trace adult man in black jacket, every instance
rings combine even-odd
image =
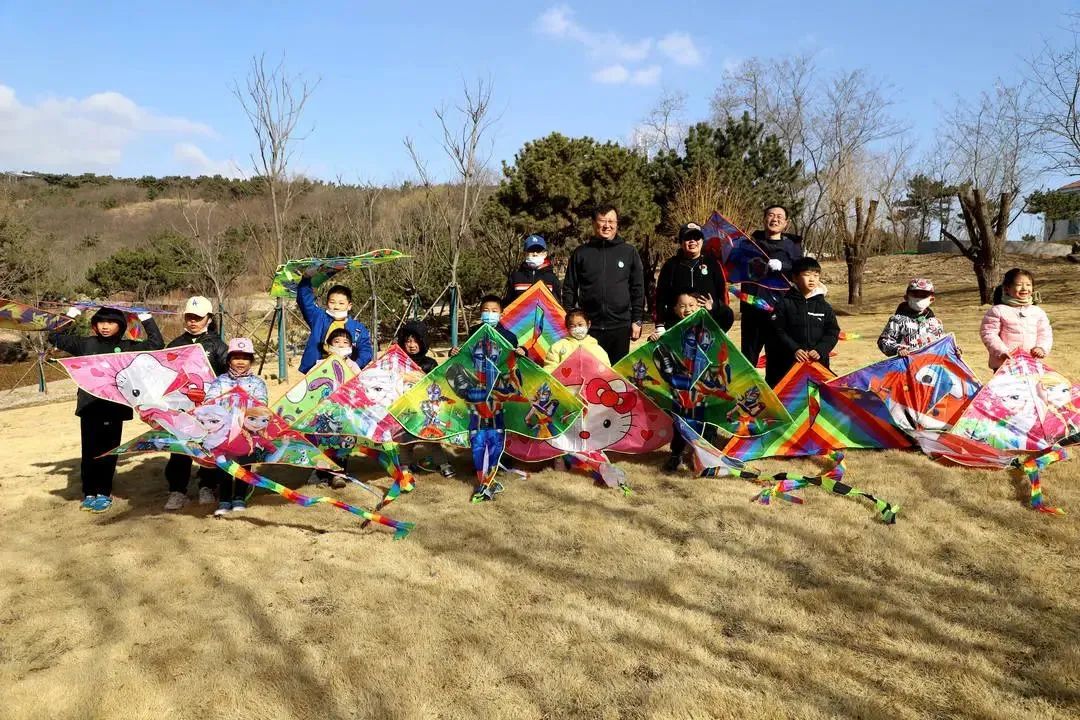
[[[531,234],[524,241],[525,258],[521,266],[510,273],[503,301],[504,308],[537,282],[543,282],[552,293],[556,299],[560,299],[561,289],[560,283],[552,267],[552,263],[547,255],[547,242],[541,235]]]
[[[578,308],[586,312],[591,323],[589,332],[604,350],[613,364],[629,352],[630,341],[640,338],[644,309],[644,282],[643,267],[637,250],[618,236],[618,212],[612,205],[599,206],[593,214],[594,237],[574,250],[570,257],[563,285],[563,305],[567,310]]]
[[[787,210],[782,206],[774,205],[766,208],[764,215],[765,230],[755,231],[750,238],[769,256],[769,269],[790,281],[793,262],[803,256],[801,237],[784,232],[788,225]],[[755,366],[761,351],[766,344],[771,333],[770,314],[741,301],[740,305],[741,325],[741,351],[750,361]],[[756,295],[775,307],[785,293],[769,290],[756,286],[742,289]]]
[[[660,271],[656,287],[655,317],[656,329],[658,333],[677,322],[674,312],[674,303],[681,292],[691,292],[709,296],[712,301],[711,315],[726,333],[731,328],[734,319],[733,310],[725,303],[727,290],[724,275],[716,261],[702,254],[704,236],[701,227],[695,223],[688,223],[679,230],[678,240],[680,247],[679,252],[665,262]]]

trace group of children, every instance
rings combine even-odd
[[[767,384],[774,387],[797,362],[818,362],[826,367],[841,332],[835,314],[826,299],[818,261],[805,256],[794,261],[791,270],[792,289],[775,303],[765,340]],[[980,335],[988,351],[990,369],[997,369],[1012,352],[1025,351],[1038,358],[1045,357],[1052,347],[1052,330],[1045,312],[1036,305],[1033,273],[1016,267],[1006,273],[981,324]],[[346,359],[357,372],[375,357],[368,329],[351,315],[353,295],[347,286],[335,285],[327,293],[326,307],[320,307],[308,277],[299,284],[297,302],[310,331],[299,369],[305,373],[331,353]],[[211,301],[203,297],[191,297],[184,306],[184,332],[168,343],[167,348],[198,344],[204,348],[217,378],[204,389],[207,400],[239,387],[264,404],[269,396],[265,382],[252,371],[256,352],[249,338],[234,338],[226,344],[216,330]],[[116,455],[99,456],[121,444],[122,423],[134,417],[130,407],[93,397],[80,388],[75,413],[80,419],[82,446],[81,477],[84,510],[100,513],[110,509]],[[944,327],[933,311],[934,287],[929,279],[915,278],[908,285],[903,299],[878,337],[878,347],[886,356],[906,356],[944,336]],[[103,306],[91,316],[89,337],[80,337],[72,326],[49,334],[49,341],[59,349],[75,356],[159,349],[167,346],[150,313],[139,315],[147,334],[143,342],[125,339],[126,317],[120,310]],[[218,504],[215,516],[245,510],[249,488],[217,468],[199,468],[199,504]],[[553,344],[544,361],[549,371],[580,347],[606,363],[620,358],[609,358],[590,332],[590,320],[584,311],[573,309],[566,314],[567,337]],[[169,491],[164,509],[175,512],[186,506],[192,463],[191,457],[173,453],[164,469]],[[427,374],[438,364],[429,354],[425,326],[417,321],[402,325],[396,339],[399,346]],[[427,444],[407,450],[408,456],[421,456],[410,465],[415,469],[437,469],[447,478],[455,474],[441,447]],[[516,337],[501,325],[502,301],[497,295],[484,296],[480,308],[481,325],[492,326],[518,350]],[[710,310],[714,299],[690,289],[676,292],[672,313],[680,320],[703,308]],[[673,441],[667,470],[678,470],[685,443]],[[320,481],[338,489],[346,484],[339,477],[320,474]],[[76,318],[80,312],[73,308],[67,314]],[[658,340],[662,328],[647,339]]]

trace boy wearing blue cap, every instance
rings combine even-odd
[[[543,282],[558,300],[560,296],[560,283],[552,268],[551,262],[547,255],[547,242],[541,235],[533,234],[527,237],[524,242],[525,257],[521,266],[509,275],[503,305],[505,307],[538,281]]]

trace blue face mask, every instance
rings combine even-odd
[[[497,325],[502,314],[498,311],[483,311],[481,314],[481,322],[486,325],[493,326]]]

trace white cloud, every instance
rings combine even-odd
[[[703,57],[690,34],[674,32],[666,35],[658,42],[658,48],[675,63],[688,66],[696,66],[702,63]]]
[[[156,135],[179,137],[215,137],[215,132],[206,125],[182,117],[157,114],[117,92],[101,92],[82,98],[48,98],[33,104],[22,103],[12,88],[0,84],[0,168],[46,170],[76,172],[110,172],[123,161],[125,150],[137,141]]]
[[[648,67],[635,71],[630,78],[630,82],[635,85],[655,85],[659,80],[662,68],[658,65],[653,65]]]
[[[624,66],[619,64],[608,66],[594,72],[591,77],[596,82],[607,84],[619,84],[624,83],[629,80],[631,75],[629,70]]]
[[[591,31],[578,24],[573,17],[573,10],[564,4],[551,8],[542,14],[536,24],[541,33],[560,39],[568,39],[583,45],[594,56],[617,60],[623,62],[640,62],[648,57],[653,47],[653,38],[646,38],[636,41],[626,41],[615,33]]]
[[[219,175],[226,177],[238,178],[243,177],[243,173],[238,165],[233,160],[219,161],[213,160],[196,144],[189,142],[174,144],[173,151],[173,158],[181,163],[184,171],[194,175]]]

